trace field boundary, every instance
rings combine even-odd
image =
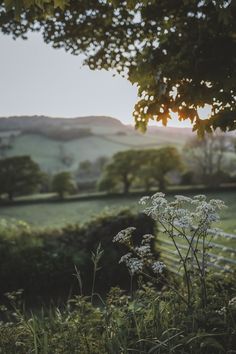
[[[236,248],[232,247],[228,247],[224,244],[213,241],[209,243],[212,247],[208,254],[208,259],[207,264],[208,268],[212,268],[218,271],[231,273],[236,270]],[[181,275],[182,274],[181,267],[182,266],[177,253],[174,249],[172,241],[168,237],[168,236],[160,233],[157,243],[158,250],[160,250],[162,259],[167,266],[169,270],[173,273]],[[222,239],[223,238],[227,240],[232,240],[236,241],[236,234],[222,233],[217,236],[217,237]],[[184,245],[184,244],[177,240],[176,245],[182,250],[187,250],[188,246]],[[199,244],[202,244],[203,240],[198,240]]]
[[[106,193],[102,192],[83,194],[72,196],[66,197],[63,199],[58,198],[57,196],[41,198],[35,198],[30,199],[26,198],[16,199],[12,201],[6,200],[0,200],[0,207],[11,206],[30,205],[35,204],[56,203],[63,203],[83,201],[96,200],[104,200],[109,199],[120,198],[135,197],[140,198],[145,195],[150,196],[159,191],[153,190],[149,192],[146,192],[143,190],[139,191],[132,191],[128,194],[120,193]],[[175,186],[171,186],[165,191],[167,196],[178,194],[183,194],[185,195],[197,193],[196,194],[214,193],[229,192],[236,191],[236,185],[227,185],[216,188],[205,188],[201,186],[196,186],[192,187],[186,186],[180,186],[183,188],[176,188]]]

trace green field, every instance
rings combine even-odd
[[[82,223],[105,210],[117,210],[121,208],[128,207],[138,209],[138,197],[123,198],[119,197],[111,199],[99,199],[87,201],[77,201],[50,203],[33,204],[29,205],[5,206],[0,208],[0,218],[11,219],[24,220],[34,227],[52,227],[59,228],[67,224],[74,223]],[[224,200],[228,208],[222,212],[222,219],[218,226],[227,232],[236,234],[236,192],[220,192],[218,193],[212,193],[207,195],[211,198],[215,198]]]
[[[11,149],[6,152],[6,157],[21,155],[30,155],[33,160],[37,162],[44,171],[54,173],[64,169],[73,171],[77,169],[81,161],[88,160],[93,161],[102,156],[110,157],[119,151],[122,151],[130,149],[159,147],[165,145],[170,145],[181,146],[181,140],[176,137],[168,140],[165,135],[157,137],[153,135],[140,135],[130,134],[126,136],[118,136],[114,134],[106,135],[96,135],[79,139],[72,140],[67,142],[62,142],[50,139],[46,137],[34,134],[28,134],[15,137],[14,142]],[[73,160],[72,164],[68,166],[63,165],[60,157],[62,150],[65,155],[71,156]]]
[[[4,157],[24,155],[30,155],[33,160],[39,164],[42,170],[48,173],[56,173],[63,170],[77,171],[80,162],[87,160],[94,161],[101,156],[105,156],[109,158],[117,152],[130,149],[155,148],[168,145],[172,145],[181,148],[191,136],[191,133],[185,129],[172,128],[166,129],[161,128],[155,133],[149,133],[143,134],[136,131],[132,127],[128,127],[120,123],[113,123],[114,119],[110,118],[109,124],[105,125],[95,121],[94,125],[83,124],[78,126],[81,128],[88,128],[93,135],[80,138],[72,139],[68,141],[63,141],[49,138],[41,134],[33,133],[25,133],[16,129],[14,137],[11,141],[10,148],[4,151]],[[1,132],[1,125],[0,127],[0,137],[7,139],[6,136],[11,136],[11,130]],[[71,165],[66,165],[63,163],[62,156],[69,156],[71,159]]]

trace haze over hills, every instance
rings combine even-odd
[[[125,125],[117,119],[104,116],[93,116],[73,118],[52,118],[44,116],[13,116],[15,117],[0,118],[0,153],[1,157],[5,157],[19,155],[29,155],[37,162],[38,162],[43,170],[48,172],[53,173],[63,170],[76,170],[80,162],[86,160],[94,161],[99,157],[104,156],[111,157],[115,152],[129,149],[154,148],[165,145],[174,145],[180,147],[193,135],[190,128],[179,128],[150,126],[145,134],[140,133],[130,125]]]

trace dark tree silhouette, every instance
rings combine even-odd
[[[41,30],[45,43],[51,43],[54,48],[62,48],[76,55],[82,53],[86,56],[85,62],[93,69],[113,69],[125,76],[134,84],[138,84],[139,102],[135,105],[134,114],[136,126],[145,130],[150,119],[162,121],[165,126],[171,117],[171,112],[176,112],[181,120],[190,119],[194,128],[200,136],[219,127],[222,131],[236,129],[236,0],[154,0],[146,1],[120,0],[96,0],[87,1],[77,0],[37,1],[5,0],[7,12],[3,0],[0,0],[0,28],[3,33],[11,34],[15,37],[24,35],[30,30]],[[211,118],[202,120],[197,110],[206,104],[212,107]]]
[[[0,194],[7,194],[10,201],[17,195],[28,194],[33,192],[42,182],[43,176],[37,163],[36,163],[28,156],[17,156],[0,160]]]

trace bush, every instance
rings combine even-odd
[[[139,288],[127,294],[118,288],[112,288],[105,300],[101,298],[95,302],[94,292],[90,297],[77,296],[68,301],[66,305],[60,308],[53,306],[49,309],[29,315],[22,309],[19,300],[20,292],[7,295],[7,307],[0,307],[0,314],[2,321],[0,325],[0,347],[3,353],[48,353],[69,354],[73,353],[94,354],[146,353],[151,354],[228,354],[236,352],[236,275],[231,268],[231,274],[212,273],[204,260],[210,246],[205,242],[200,246],[193,242],[188,242],[188,233],[194,237],[206,239],[210,227],[218,218],[218,211],[224,206],[220,200],[208,200],[203,196],[197,196],[193,199],[177,195],[174,201],[168,202],[162,193],[156,193],[153,197],[143,197],[140,202],[146,206],[144,211],[154,219],[158,219],[177,248],[180,260],[179,277],[166,277],[164,286],[157,288],[156,284],[163,280],[165,266],[153,253],[153,236],[149,234],[150,220],[141,215],[135,216],[126,211],[119,213],[118,217],[110,216],[102,216],[77,230],[72,227],[63,230],[59,240],[64,240],[67,245],[73,248],[76,241],[89,247],[96,247],[101,240],[105,246],[103,265],[106,269],[105,278],[100,277],[99,284],[104,281],[108,283],[117,282],[119,270],[114,262],[118,254],[112,253],[110,232],[114,233],[119,228],[113,240],[130,252],[119,260],[125,263],[131,275],[139,276]],[[175,239],[181,236],[193,253],[194,259],[183,253],[184,247],[178,248]],[[99,246],[92,256],[98,270],[101,264],[97,262],[101,254]],[[204,261],[197,264],[202,252]],[[46,237],[47,240],[59,242],[52,237]],[[191,213],[187,207],[191,204],[193,208]],[[12,239],[13,229],[7,239]],[[189,262],[197,267],[188,267]],[[86,265],[86,253],[83,260]],[[77,272],[79,281],[81,275]]]
[[[204,313],[198,303],[192,313],[188,312],[176,293],[170,290],[157,293],[155,289],[150,286],[144,286],[134,294],[133,300],[119,289],[113,288],[110,292],[105,303],[101,307],[93,306],[87,298],[78,296],[68,302],[66,306],[61,309],[53,307],[49,313],[43,312],[39,314],[29,316],[18,308],[10,312],[4,308],[0,309],[1,316],[7,319],[0,324],[0,347],[3,353],[11,354],[15,353],[22,354],[31,352],[38,353],[47,353],[70,354],[74,353],[95,354],[141,353],[160,354],[217,354],[234,353],[236,349],[236,339],[235,335],[236,325],[236,298],[231,298],[231,292],[218,284],[230,284],[230,290],[235,285],[235,276],[228,280],[217,275],[217,280],[213,279],[208,284],[212,292],[212,299]],[[11,294],[9,301],[14,306],[18,294]],[[178,289],[181,291],[181,284]]]
[[[79,293],[79,286],[75,275],[75,266],[79,269],[82,278],[84,294],[90,294],[92,285],[93,267],[91,260],[91,251],[96,249],[100,242],[104,250],[104,256],[101,261],[102,269],[98,272],[95,289],[104,295],[112,286],[120,286],[125,289],[129,289],[129,274],[125,267],[120,266],[118,262],[123,252],[122,248],[113,244],[112,239],[120,229],[133,225],[138,228],[137,237],[144,233],[155,233],[155,224],[150,218],[143,214],[134,214],[124,209],[117,216],[110,213],[101,215],[84,225],[70,225],[61,230],[35,231],[26,226],[18,224],[9,228],[6,224],[4,230],[1,230],[0,245],[0,294],[23,288],[26,298],[31,304],[42,299],[46,301],[64,299],[74,293]]]

